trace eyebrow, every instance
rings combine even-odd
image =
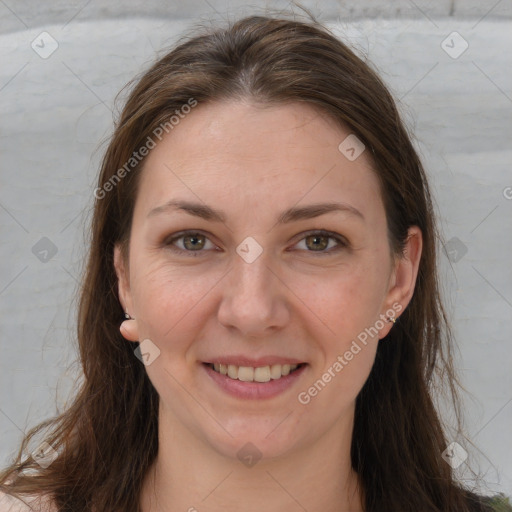
[[[277,220],[277,224],[284,224],[300,220],[314,218],[332,212],[345,212],[359,218],[364,221],[364,216],[359,210],[352,206],[345,203],[332,202],[334,203],[322,203],[299,207],[291,207],[280,214]],[[156,207],[149,212],[148,217],[171,211],[183,211],[191,215],[210,221],[226,223],[227,217],[224,211],[214,209],[205,204],[179,200],[171,200],[163,205]]]

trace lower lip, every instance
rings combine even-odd
[[[289,374],[278,379],[271,379],[270,381],[262,383],[256,382],[248,382],[232,379],[225,375],[218,373],[208,365],[202,362],[202,366],[210,378],[217,383],[222,390],[231,395],[238,398],[251,399],[260,399],[271,398],[280,394],[292,387],[304,372],[306,368],[307,364],[305,364]]]

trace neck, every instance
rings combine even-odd
[[[353,421],[353,414],[325,434],[313,444],[280,457],[262,458],[252,466],[242,464],[240,460],[227,457],[216,451],[161,408],[159,416],[159,451],[154,463],[148,472],[142,487],[141,508],[142,512],[223,512],[236,510],[278,512],[285,510],[306,510],[310,512],[362,512],[361,491],[357,474],[353,471],[350,461],[350,444]]]

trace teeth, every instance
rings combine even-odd
[[[281,371],[281,365],[277,364],[270,366],[270,375],[272,379],[276,379],[280,378],[282,374]]]
[[[267,382],[271,380],[270,366],[266,366],[264,367],[259,367],[255,368],[254,373],[254,381],[259,382]]]
[[[228,365],[228,370],[227,374],[230,378],[234,379],[238,379],[238,367],[237,367],[233,365]]]
[[[287,375],[299,366],[295,364],[293,365],[287,364],[282,365],[278,364],[269,366],[257,367],[258,368],[241,366],[218,364],[220,363],[213,363],[213,369],[217,372],[226,375],[232,379],[247,382],[268,382],[272,379],[275,380]]]
[[[242,366],[238,368],[238,380],[246,382],[251,382],[255,380],[254,377],[255,371],[253,367],[244,367]]]

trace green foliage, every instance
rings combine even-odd
[[[503,493],[499,493],[499,494],[490,498],[489,503],[492,507],[495,512],[512,512],[512,505],[509,498],[504,495]]]

